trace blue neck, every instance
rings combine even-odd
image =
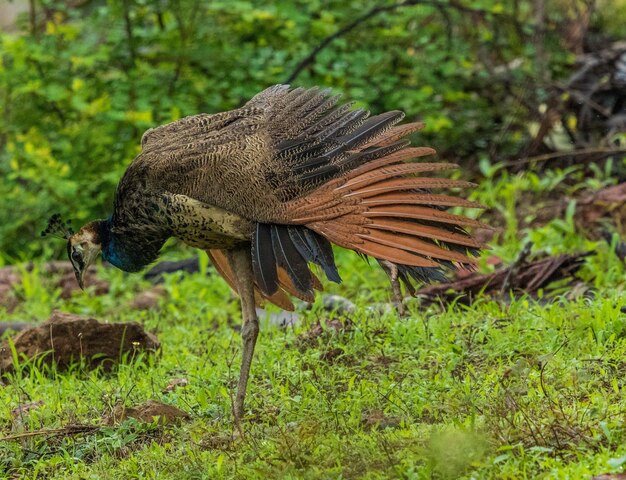
[[[111,227],[112,221],[110,216],[108,219],[103,221],[101,226],[102,252],[102,258],[121,270],[128,272],[136,272],[142,269],[157,258],[162,242],[158,246],[153,244],[153,242],[146,242],[141,238],[137,238],[129,232],[120,234],[112,231]]]

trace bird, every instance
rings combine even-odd
[[[67,241],[67,252],[80,288],[84,288],[84,272],[99,257],[126,272],[137,272],[156,260],[167,239],[174,237],[191,246],[206,251],[216,270],[240,297],[242,320],[242,360],[233,411],[237,423],[243,418],[247,386],[259,328],[256,308],[269,302],[289,311],[294,308],[292,296],[311,303],[323,284],[315,272],[323,272],[329,281],[341,283],[332,245],[351,250],[364,257],[376,259],[389,274],[396,292],[401,281],[408,289],[415,282],[442,280],[446,271],[473,267],[482,244],[467,231],[484,225],[480,221],[447,211],[452,207],[483,208],[479,203],[438,190],[472,187],[472,182],[429,175],[458,167],[453,163],[409,161],[436,154],[432,148],[411,146],[407,137],[424,126],[419,122],[400,124],[405,114],[399,110],[373,115],[349,102],[344,103],[329,89],[274,85],[257,94],[240,108],[216,114],[197,114],[146,131],[141,138],[141,151],[128,167],[117,186],[111,216],[89,222],[74,233],[58,215],[51,219],[45,234],[57,230]]]

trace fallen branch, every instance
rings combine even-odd
[[[508,267],[499,269],[489,274],[475,274],[438,285],[432,285],[422,288],[416,292],[416,296],[423,298],[428,301],[437,301],[441,299],[447,302],[451,302],[457,299],[462,303],[471,303],[478,295],[492,295],[497,296],[503,292],[503,286],[507,287],[505,291],[511,291],[515,293],[532,295],[549,286],[551,282],[569,278],[573,279],[576,273],[584,263],[586,257],[594,254],[594,252],[560,255],[527,262],[523,257],[525,248],[518,260]]]
[[[6,442],[31,437],[44,435],[48,436],[69,435],[75,435],[85,433],[90,433],[99,430],[105,426],[103,425],[86,425],[78,424],[76,425],[69,425],[65,427],[52,429],[43,429],[25,432],[6,436],[0,438],[0,442]]]
[[[518,273],[522,264],[524,263],[530,253],[532,248],[532,244],[528,241],[523,248],[514,262],[510,266],[501,288],[500,295],[505,295],[511,288],[512,284],[512,280]]]

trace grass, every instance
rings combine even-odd
[[[589,241],[576,232],[571,216],[532,230],[519,230],[515,217],[520,192],[540,188],[525,175],[486,182],[474,197],[502,205],[503,232],[490,253],[511,260],[527,239],[551,253],[596,250],[580,274],[595,290],[594,297],[569,300],[558,297],[549,302],[520,298],[507,304],[484,298],[471,307],[459,305],[421,307],[412,303],[410,318],[400,320],[393,312],[377,313],[370,305],[389,300],[389,288],[383,273],[353,255],[341,252],[338,258],[345,282],[340,286],[328,285],[327,291],[348,297],[359,306],[349,319],[323,311],[320,298],[310,310],[301,311],[301,324],[284,329],[263,320],[247,402],[249,413],[243,439],[234,427],[229,409],[238,371],[240,339],[234,327],[240,320],[238,305],[225,283],[203,274],[168,276],[165,285],[168,295],[155,310],[137,311],[128,307],[134,296],[150,284],[107,268],[100,273],[111,282],[110,294],[96,297],[80,293],[63,302],[36,271],[25,273],[21,293],[25,303],[5,319],[42,321],[56,308],[112,321],[138,321],[158,334],[163,348],[157,357],[141,356],[109,373],[87,370],[80,363],[66,373],[35,363],[23,363],[0,390],[0,436],[77,424],[100,425],[117,404],[132,406],[152,398],[188,411],[193,419],[178,425],[141,424],[134,420],[76,435],[41,435],[0,442],[0,474],[10,478],[289,478],[447,478],[487,479],[586,478],[605,472],[620,472],[626,461],[625,401],[622,390],[626,365],[626,317],[619,308],[624,304],[624,268],[608,246]],[[163,393],[170,380],[186,378],[190,385]],[[35,402],[43,402],[24,414],[14,414],[17,407]],[[325,322],[338,317],[345,328],[334,329]],[[320,321],[324,332],[314,337],[309,332]]]

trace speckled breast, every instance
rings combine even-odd
[[[238,244],[251,240],[254,223],[233,213],[227,211],[221,208],[203,203],[183,195],[171,195],[168,202],[168,214],[170,225],[175,236],[189,245],[200,249],[219,249],[230,248]]]

